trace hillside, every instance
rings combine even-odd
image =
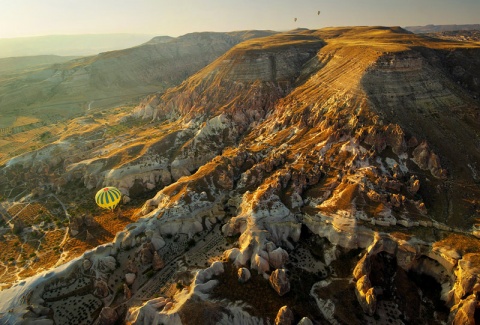
[[[227,33],[196,33],[161,42],[149,42],[129,49],[106,52],[93,56],[82,58],[61,64],[57,64],[50,67],[5,78],[0,83],[0,112],[2,116],[2,124],[15,112],[29,110],[30,114],[44,120],[48,114],[70,116],[82,113],[89,108],[89,104],[93,101],[98,102],[93,107],[106,107],[125,102],[152,92],[161,91],[178,83],[204,66],[237,43],[244,40],[243,36],[250,37],[258,37],[266,32],[247,32],[232,36]]]
[[[30,70],[35,69],[45,68],[54,64],[61,63],[75,59],[79,57],[71,56],[42,55],[38,56],[30,56],[20,57],[0,58],[0,76],[19,73],[26,72]]]
[[[12,158],[1,168],[3,233],[2,249],[12,260],[2,262],[3,274],[25,280],[4,282],[0,297],[0,319],[6,322],[43,320],[46,324],[169,323],[263,324],[282,319],[286,324],[354,324],[377,323],[416,324],[472,323],[479,322],[480,250],[479,118],[480,100],[480,44],[442,40],[416,35],[398,27],[346,27],[276,33],[239,42],[174,87],[147,97],[133,109],[118,108],[105,114],[89,114],[72,120],[45,147]],[[105,186],[117,186],[123,194],[122,210],[105,216],[91,203],[95,192]],[[46,246],[46,238],[57,244],[58,268],[24,279],[25,270],[41,271],[43,260],[40,249],[30,257],[31,242]],[[193,48],[205,45],[204,38],[215,44],[235,43],[225,35],[187,35]],[[99,59],[123,60],[138,48],[88,59],[92,68]],[[119,77],[97,75],[98,85],[120,85]],[[126,227],[112,239],[110,221]],[[42,215],[24,207],[42,203]],[[80,251],[95,242],[99,245],[88,252]],[[30,224],[38,217],[43,223],[40,228]],[[52,235],[55,230],[64,236],[62,241]],[[183,62],[173,68],[182,74]],[[86,60],[68,64],[82,67]],[[56,256],[49,250],[49,265]]]
[[[107,52],[62,63],[55,64],[45,68],[36,68],[26,71],[20,71],[0,78],[0,135],[14,136],[0,141],[0,162],[10,156],[24,152],[23,147],[29,148],[45,144],[40,137],[46,130],[45,126],[53,128],[56,123],[63,123],[66,119],[82,115],[86,112],[93,111],[97,112],[117,106],[128,105],[153,92],[162,92],[166,89],[179,83],[215,59],[236,44],[245,39],[273,34],[267,31],[245,31],[232,33],[194,33],[175,38],[159,37],[139,46],[123,50]],[[24,135],[16,135],[21,131],[29,131],[28,141],[24,141]]]

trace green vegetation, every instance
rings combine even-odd
[[[49,131],[45,131],[47,132],[44,132],[39,136],[41,141],[46,141],[48,140],[53,136],[51,132]]]
[[[191,248],[195,246],[196,244],[196,242],[194,238],[192,238],[188,240],[187,245],[190,249]]]
[[[146,278],[152,278],[154,276],[155,272],[153,270],[149,270],[145,275],[148,277]]]

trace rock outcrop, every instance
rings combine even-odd
[[[269,278],[269,282],[272,288],[276,291],[279,296],[283,296],[284,295],[290,291],[290,283],[286,273],[286,269],[278,269],[274,271],[273,271],[270,276]]]
[[[114,325],[117,321],[119,317],[116,310],[112,308],[107,307],[103,307],[100,313],[100,315],[98,321],[98,325]]]
[[[244,283],[248,281],[251,277],[251,275],[250,271],[246,268],[243,267],[238,269],[238,280],[240,283]]]
[[[275,325],[290,325],[294,324],[294,315],[291,309],[286,306],[282,306],[279,310],[275,319]]]

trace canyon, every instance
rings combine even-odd
[[[117,108],[100,115],[88,112],[69,121],[59,135],[43,147],[8,159],[1,168],[2,204],[2,248],[21,247],[50,238],[61,258],[41,267],[42,255],[13,259],[0,265],[2,274],[0,320],[6,323],[43,324],[271,324],[398,324],[433,323],[475,324],[480,321],[480,167],[480,44],[476,42],[444,40],[413,34],[399,27],[345,27],[314,30],[301,29],[279,33],[237,33],[242,36],[214,60],[178,77],[174,86],[149,95],[133,107]],[[95,192],[105,186],[116,186],[124,195],[118,212],[104,213],[92,203]],[[30,218],[41,218],[44,228],[20,217],[37,204]],[[90,243],[87,251],[69,250],[71,241]],[[108,231],[102,218],[126,228]],[[199,45],[205,35],[190,35]],[[173,68],[159,64],[155,69]],[[116,51],[103,56],[117,57]]]

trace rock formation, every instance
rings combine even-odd
[[[472,321],[478,313],[478,239],[470,235],[477,231],[479,156],[477,145],[479,102],[448,71],[449,64],[461,65],[480,72],[479,45],[426,40],[399,28],[360,27],[294,31],[240,43],[201,71],[165,93],[152,95],[109,127],[97,123],[89,126],[89,143],[78,144],[74,134],[37,151],[14,158],[6,165],[1,182],[15,186],[27,175],[37,175],[34,182],[59,193],[73,183],[86,193],[109,182],[119,187],[142,216],[117,234],[113,242],[100,246],[64,267],[66,275],[52,275],[47,288],[39,286],[31,295],[52,308],[56,322],[63,316],[58,307],[64,291],[82,292],[93,287],[90,314],[110,303],[109,287],[122,289],[123,280],[127,284],[126,321],[136,325],[154,322],[180,323],[202,312],[217,323],[257,323],[257,301],[236,295],[262,279],[258,276],[248,280],[250,271],[259,273],[275,291],[262,292],[280,306],[308,291],[317,303],[315,311],[298,318],[321,314],[329,323],[359,323],[388,322],[388,315],[404,315],[405,322],[420,323],[427,318],[435,323]],[[434,298],[426,295],[418,278],[433,281]],[[133,132],[115,133],[110,127],[128,128],[136,123],[141,126]],[[277,311],[268,308],[268,318],[275,319]],[[10,292],[21,292],[17,286],[0,295],[0,299]],[[72,158],[68,152],[83,152]],[[408,292],[408,300],[398,298]],[[33,284],[27,283],[22,288],[33,288]]]
[[[99,316],[98,325],[112,325],[116,323],[119,317],[115,309],[107,307],[103,307],[101,311]]]
[[[123,285],[124,299],[127,300],[131,298],[132,294],[130,289],[127,284],[128,283],[124,283]]]
[[[136,277],[134,273],[126,273],[125,276],[125,281],[127,285],[132,285],[135,280],[135,276]]]
[[[163,260],[159,255],[157,251],[154,251],[152,262],[152,264],[153,270],[157,271],[161,269],[165,266],[165,264]]]
[[[238,282],[243,283],[247,282],[251,277],[251,275],[250,271],[246,268],[243,267],[238,269]]]
[[[290,291],[290,283],[287,277],[285,269],[278,269],[274,271],[271,274],[269,278],[269,282],[272,287],[277,293],[280,297],[284,295]]]
[[[290,308],[287,307],[289,306],[284,306],[279,309],[279,310],[277,315],[275,319],[275,325],[292,325],[294,322],[294,317],[293,313]]]

